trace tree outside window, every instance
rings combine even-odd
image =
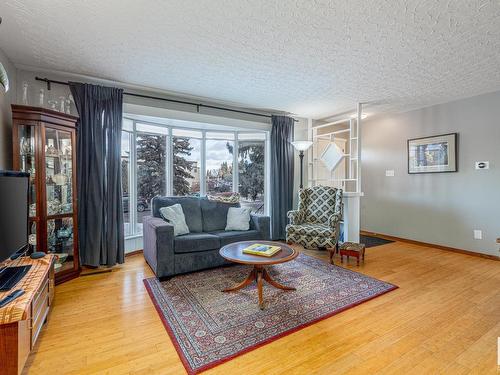
[[[222,140],[212,140],[208,139],[206,142],[206,179],[207,193],[211,194],[215,194],[229,192],[233,191],[233,161],[232,148],[235,142]],[[231,151],[229,148],[230,145]]]
[[[253,212],[264,213],[264,205],[265,147],[265,141],[240,141],[238,147],[238,179],[239,183],[238,190],[240,194],[242,207],[251,207]],[[229,142],[226,146],[231,154],[233,153],[233,147]]]
[[[201,141],[198,139],[193,139],[185,137],[173,137],[173,194],[177,196],[199,195],[200,189],[200,153]]]

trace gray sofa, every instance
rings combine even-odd
[[[219,249],[223,246],[230,243],[249,240],[270,240],[270,217],[252,214],[249,231],[225,231],[228,207],[240,207],[239,203],[232,204],[210,201],[206,198],[188,197],[162,197],[158,196],[152,199],[151,209],[152,215],[143,218],[144,257],[158,278],[169,277],[175,275],[223,265],[228,263],[219,255]],[[177,203],[181,204],[190,233],[185,235],[174,236],[173,226],[161,218],[159,209]]]

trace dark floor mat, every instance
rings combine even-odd
[[[360,235],[360,243],[364,243],[366,247],[366,248],[378,246],[383,245],[394,242],[395,241],[387,240],[382,238],[369,236],[365,235]]]

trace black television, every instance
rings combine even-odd
[[[29,177],[29,173],[9,171],[0,171],[0,291],[11,289],[28,271],[30,267],[24,266],[15,266],[12,261],[27,252],[29,248],[28,241],[28,225],[29,205],[28,201]]]

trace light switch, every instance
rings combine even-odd
[[[388,177],[394,177],[395,175],[395,171],[393,170],[386,170],[385,172],[385,176]]]

